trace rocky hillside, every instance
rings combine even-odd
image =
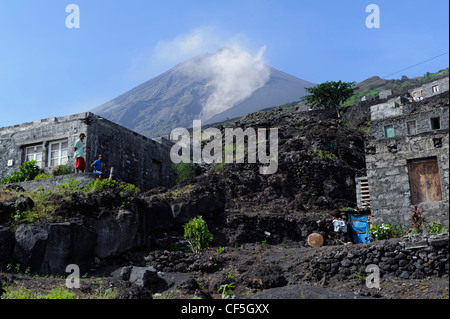
[[[227,196],[226,207],[232,209],[265,209],[270,211],[297,212],[325,211],[347,207],[355,207],[355,188],[354,179],[356,175],[362,174],[365,168],[364,155],[364,139],[368,136],[363,131],[352,127],[344,120],[337,118],[333,111],[295,112],[281,108],[277,108],[267,112],[252,113],[228,125],[237,128],[278,128],[278,168],[276,173],[271,175],[259,175],[260,164],[227,164],[203,167],[200,176],[185,182],[180,186],[191,183],[213,189],[225,190]],[[224,135],[224,127],[220,124],[216,126],[221,129]]]

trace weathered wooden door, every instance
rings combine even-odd
[[[410,187],[411,199],[412,204],[417,204],[422,202],[437,201],[442,200],[442,195],[438,164],[436,159],[427,159],[408,162],[408,166]]]

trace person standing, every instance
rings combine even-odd
[[[76,163],[75,167],[78,174],[81,170],[81,172],[84,173],[86,164],[85,165],[84,152],[84,143],[83,141],[85,137],[85,133],[81,133],[78,140],[76,142],[74,146],[74,158],[76,159]]]

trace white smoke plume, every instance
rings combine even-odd
[[[270,68],[264,62],[263,56],[266,46],[260,48],[257,53],[252,55],[242,44],[244,36],[240,35],[225,40],[212,28],[199,28],[184,36],[179,36],[170,42],[161,42],[157,47],[157,56],[168,58],[174,61],[179,57],[185,58],[190,55],[204,54],[200,59],[195,59],[183,64],[183,71],[188,75],[197,77],[199,81],[206,82],[211,89],[212,93],[202,107],[202,111],[200,115],[200,120],[206,120],[230,108],[240,101],[248,97],[257,89],[261,87],[270,79]],[[218,51],[212,54],[205,54],[213,48]],[[220,50],[216,49],[222,46]]]
[[[257,89],[263,86],[269,80],[270,74],[270,68],[264,63],[262,58],[265,48],[263,48],[254,56],[238,47],[221,49],[215,53],[206,57],[203,62],[204,66],[196,71],[197,75],[201,77],[209,80],[207,85],[211,86],[213,90],[202,109],[200,116],[201,120],[207,120],[217,114],[230,108],[240,101],[248,97]]]

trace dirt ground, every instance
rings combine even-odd
[[[304,275],[298,272],[299,260],[304,260],[315,248],[296,247],[287,245],[271,245],[255,243],[257,244],[245,244],[240,247],[226,247],[219,253],[217,249],[211,248],[199,254],[185,253],[177,261],[178,265],[183,263],[188,266],[182,271],[167,272],[159,270],[159,275],[167,284],[166,290],[155,293],[137,288],[126,281],[119,279],[118,274],[123,266],[111,264],[93,272],[91,276],[81,278],[80,288],[70,290],[80,299],[190,299],[194,298],[213,299],[231,298],[244,299],[449,299],[449,277],[429,277],[422,279],[381,279],[379,288],[367,288],[365,282],[359,277],[342,283],[331,280],[324,284],[298,280]],[[0,278],[6,291],[8,287],[25,288],[43,295],[48,294],[52,289],[65,286],[66,278],[50,276],[29,276],[22,274],[0,273]],[[142,257],[141,266],[152,265],[158,270],[162,268],[161,261],[181,254],[164,250],[150,252],[136,252],[133,258]],[[219,291],[222,284],[233,284],[232,293],[228,293],[223,296]]]

